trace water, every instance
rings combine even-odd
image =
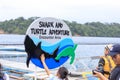
[[[15,35],[9,34],[0,34],[0,44],[23,44],[24,40],[24,35],[17,35],[13,34]]]
[[[116,44],[114,43],[120,43],[120,38],[116,38],[100,37],[72,37],[72,38],[74,42],[74,43],[78,44],[78,46],[75,52],[76,54],[74,63],[71,65],[69,64],[69,60],[63,65],[65,66],[72,70],[73,68],[74,70],[75,71],[82,71],[94,69],[97,65],[99,58],[95,58],[92,56],[100,56],[104,55],[104,46],[107,44],[112,43]],[[26,36],[22,35],[6,35],[2,34],[1,36],[0,34],[0,40],[1,38],[0,43],[0,48],[8,48],[15,49],[13,48],[18,49],[24,49],[23,43],[24,41],[24,37]],[[25,53],[22,57],[22,54],[25,52],[20,52],[14,51],[15,52],[7,51],[0,51],[0,56],[3,56],[1,57],[0,58],[12,61],[15,61],[25,63],[26,61],[26,55]],[[13,55],[10,59],[9,54],[12,54]],[[19,58],[17,54],[19,54],[21,53],[21,57],[20,55]],[[9,45],[4,45],[7,44]]]

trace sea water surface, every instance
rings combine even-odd
[[[69,60],[63,65],[65,66],[72,70],[73,68],[74,70],[75,71],[83,71],[88,70],[86,71],[96,68],[97,64],[99,60],[99,58],[97,57],[96,59],[96,56],[101,56],[104,55],[104,46],[107,44],[113,44],[120,43],[120,38],[104,37],[72,37],[72,38],[74,42],[74,43],[78,44],[77,48],[75,52],[76,53],[75,55],[75,59],[73,64],[71,66],[69,63],[70,61]],[[7,48],[15,49],[19,49],[24,50],[24,44],[23,46],[25,35],[21,35],[9,34],[1,34],[0,37],[0,49]],[[20,60],[17,58],[12,58],[10,59],[6,57],[5,59],[5,56],[6,56],[10,54],[16,55],[14,54],[18,54],[21,52],[15,52],[14,50],[14,53],[10,51],[4,51],[0,50],[0,56],[3,55],[4,55],[4,57],[1,57],[0,58],[13,61],[21,62],[25,63],[26,61],[26,56],[24,57]]]

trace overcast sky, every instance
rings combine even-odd
[[[60,19],[62,19],[70,21],[75,21],[79,23],[92,22],[100,21],[101,22],[109,22],[107,23],[115,22],[120,23],[120,0],[0,0],[0,21],[8,20],[13,19],[20,17],[28,18],[33,17],[52,17]]]

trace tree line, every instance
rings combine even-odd
[[[120,37],[120,24],[118,23],[109,23],[93,22],[89,22],[82,24],[78,23],[75,21],[69,22],[71,21],[64,20],[69,27],[71,31],[73,36],[88,36],[97,37],[95,36],[100,37]],[[27,19],[23,18],[25,17],[20,17],[18,18],[17,18],[13,20],[13,19],[0,22],[0,31],[2,31],[6,34],[25,34],[27,29],[32,22],[38,18],[40,17],[31,17]]]

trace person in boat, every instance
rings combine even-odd
[[[112,49],[112,44],[109,44],[105,46],[104,51],[104,56],[101,57],[98,63],[98,68],[103,75],[107,78],[108,78],[111,72],[111,71],[115,66],[115,65],[114,61],[113,61],[111,56],[109,55],[108,55],[110,51],[111,47]]]
[[[68,80],[67,75],[68,75],[68,71],[67,68],[63,67],[60,67],[58,70],[56,75],[52,75],[50,71],[45,62],[45,57],[43,53],[40,58],[41,58],[41,61],[46,72],[48,76],[49,76],[47,80]]]
[[[120,44],[117,44],[113,45],[113,47],[111,49],[109,54],[112,58],[116,65],[115,67],[111,72],[109,78],[106,78],[102,73],[95,71],[93,72],[96,74],[92,74],[95,76],[99,78],[101,79],[99,80],[120,80]]]
[[[0,62],[0,80],[9,80],[9,75],[7,73],[3,72],[2,64]]]

